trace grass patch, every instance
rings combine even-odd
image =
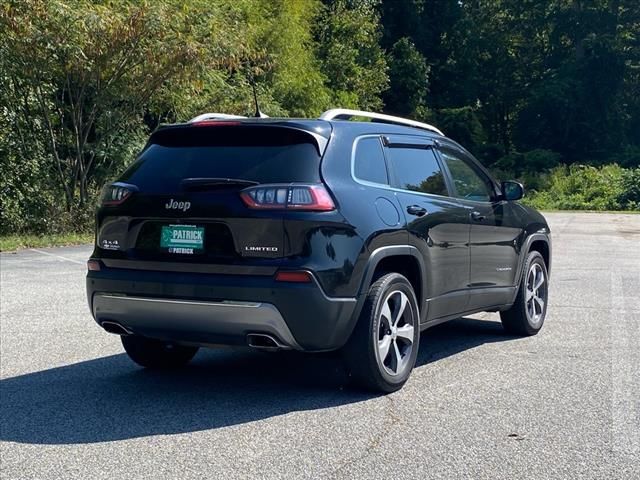
[[[0,236],[0,251],[4,252],[8,251],[12,251],[24,248],[35,248],[74,245],[92,243],[94,239],[94,233],[67,233],[63,234],[39,235],[4,235]]]

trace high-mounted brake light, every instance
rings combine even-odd
[[[268,185],[261,185],[245,189],[239,194],[246,206],[253,209],[285,209],[309,211],[330,211],[335,209],[335,205],[329,193],[323,185],[317,184],[308,185],[294,184],[272,184]]]
[[[202,120],[195,122],[191,123],[192,126],[200,127],[211,126],[239,126],[241,123],[237,121],[214,120]]]
[[[113,183],[115,184],[110,184],[104,187],[101,197],[101,201],[102,205],[106,205],[111,206],[118,205],[122,203],[130,197],[132,193],[136,190],[134,186],[124,185],[125,184]]]

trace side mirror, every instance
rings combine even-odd
[[[507,201],[515,201],[520,199],[524,197],[524,188],[522,184],[518,182],[514,181],[505,181],[501,183],[501,188],[502,198]]]

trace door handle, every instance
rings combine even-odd
[[[417,205],[409,205],[406,210],[409,214],[421,217],[427,214],[428,213],[426,209]]]
[[[473,211],[470,215],[472,220],[480,222],[486,219],[486,216],[481,213],[477,211]]]

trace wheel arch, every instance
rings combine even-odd
[[[420,319],[426,318],[425,300],[426,292],[426,270],[424,260],[417,248],[409,245],[398,245],[378,248],[371,253],[358,292],[358,303],[354,312],[354,316],[359,317],[363,301],[370,286],[384,273],[396,272],[406,277],[413,287],[420,311]]]
[[[532,251],[537,251],[542,255],[546,265],[548,275],[550,278],[552,251],[551,242],[548,233],[533,233],[526,237],[526,238],[520,253],[520,258],[518,262],[518,268],[516,276],[517,282],[513,300],[514,302],[523,277],[523,273],[528,255]]]
[[[546,240],[540,239],[536,239],[531,242],[527,254],[533,251],[538,251],[542,256],[545,262],[547,269],[548,276],[549,274],[550,276],[551,258],[550,243]]]

